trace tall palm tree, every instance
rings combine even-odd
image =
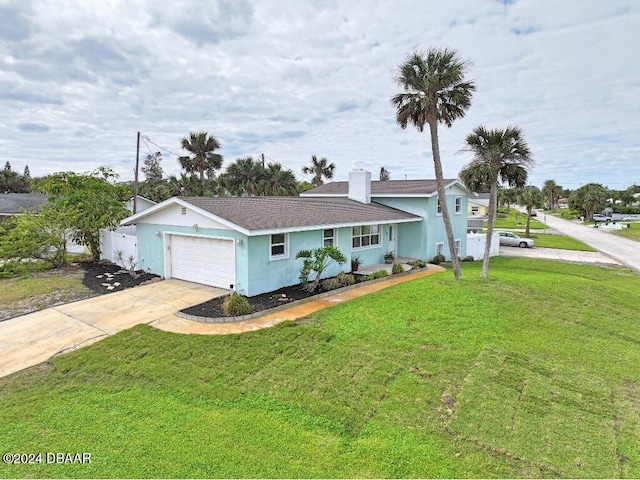
[[[528,186],[520,190],[518,201],[521,205],[525,207],[527,214],[527,218],[525,234],[528,237],[530,234],[530,223],[531,215],[533,208],[537,207],[541,205],[544,199],[544,197],[541,192],[537,187],[533,186]]]
[[[323,177],[330,181],[333,177],[335,166],[334,162],[329,164],[327,159],[323,157],[318,160],[315,154],[311,156],[311,166],[306,166],[301,169],[303,174],[313,175],[312,184],[315,187],[324,184]]]
[[[460,173],[460,178],[471,190],[476,191],[479,186],[484,192],[489,186],[488,226],[481,278],[486,278],[488,271],[493,229],[497,211],[498,195],[498,186],[500,182],[506,183],[513,187],[522,187],[527,184],[528,170],[533,164],[533,157],[520,128],[516,127],[508,127],[504,130],[498,129],[490,129],[480,126],[467,136],[465,150],[473,153],[473,160],[466,165]]]
[[[555,180],[549,179],[544,182],[542,190],[541,190],[547,202],[549,209],[556,209],[558,201],[562,193],[562,187],[556,184]]]
[[[179,157],[178,160],[182,168],[188,173],[198,172],[200,180],[204,184],[205,173],[220,169],[222,165],[223,160],[222,156],[213,152],[221,147],[220,142],[214,136],[210,136],[207,132],[200,132],[198,133],[190,132],[189,136],[181,139],[181,148],[188,151],[192,155]]]
[[[431,48],[427,52],[415,51],[399,67],[395,81],[405,91],[392,97],[391,102],[396,109],[396,121],[404,130],[410,122],[421,132],[428,123],[430,129],[432,153],[438,193],[455,278],[461,279],[459,261],[455,253],[454,237],[445,192],[438,136],[438,123],[443,123],[450,128],[456,119],[464,117],[466,109],[470,106],[475,86],[473,82],[464,80],[465,74],[470,66],[468,62],[460,60],[454,50]]]

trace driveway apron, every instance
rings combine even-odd
[[[42,362],[59,353],[76,349],[142,323],[148,324],[173,316],[174,311],[206,301],[216,296],[226,294],[224,290],[174,279],[162,281],[47,309],[0,322],[0,377]]]

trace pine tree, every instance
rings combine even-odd
[[[31,179],[30,172],[28,165],[26,165],[24,169],[24,171],[23,176],[27,179]]]
[[[7,171],[11,171],[11,166],[9,161],[7,161],[4,167],[4,170]]]

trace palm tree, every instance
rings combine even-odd
[[[255,196],[260,194],[261,190],[261,183],[264,179],[264,168],[260,162],[256,161],[251,157],[247,157],[238,159],[227,167],[226,171],[221,177],[221,181],[224,187],[231,196]]]
[[[456,52],[452,50],[431,48],[426,52],[415,51],[400,65],[395,79],[396,83],[404,89],[404,93],[396,94],[390,101],[396,109],[396,121],[404,130],[410,122],[422,133],[426,124],[429,125],[432,151],[438,194],[455,278],[461,279],[459,262],[455,252],[454,238],[449,211],[447,207],[438,137],[438,123],[441,122],[450,128],[456,119],[464,117],[466,109],[470,106],[472,95],[476,85],[463,79],[469,67],[469,63],[459,59]]]
[[[554,180],[550,179],[545,181],[542,189],[542,193],[546,199],[547,203],[549,209],[556,209],[558,201],[562,193],[562,187],[556,184]]]
[[[330,181],[333,177],[335,166],[334,162],[329,164],[327,159],[323,156],[319,161],[315,155],[312,155],[311,160],[311,166],[306,166],[301,169],[303,174],[313,175],[312,184],[315,187],[324,184],[323,177]]]
[[[290,170],[284,169],[280,163],[269,163],[264,172],[264,194],[274,196],[294,196],[298,194],[298,183],[294,175]]]
[[[501,181],[510,185],[523,187],[526,183],[528,175],[528,170],[533,164],[533,157],[521,131],[519,127],[508,127],[504,130],[498,129],[489,130],[481,125],[466,137],[466,151],[473,153],[473,160],[464,167],[460,174],[462,181],[472,190],[476,192],[478,187],[485,191],[487,186],[489,191],[488,222],[487,233],[481,278],[486,278],[488,270],[492,239],[493,229],[497,211],[498,195],[498,186]]]
[[[518,201],[522,206],[524,206],[527,212],[527,218],[525,236],[528,237],[530,236],[530,225],[531,213],[533,208],[537,207],[541,205],[544,199],[544,197],[541,192],[537,187],[533,186],[529,186],[521,190]]]
[[[178,157],[178,160],[182,168],[188,173],[198,172],[200,180],[204,184],[205,172],[211,172],[221,168],[223,160],[222,156],[213,152],[221,147],[220,143],[214,136],[210,136],[207,132],[200,132],[198,133],[190,132],[189,136],[181,139],[181,148],[191,153],[191,155]]]

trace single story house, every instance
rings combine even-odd
[[[24,210],[28,211],[35,210],[43,204],[47,203],[48,199],[47,195],[38,193],[2,193],[0,196],[0,222],[9,217],[21,214]]]
[[[382,263],[384,254],[392,250],[396,256],[428,260],[440,253],[450,258],[434,180],[419,180],[372,182],[370,171],[350,172],[349,182],[333,182],[305,192],[298,197],[174,197],[123,220],[122,225],[137,225],[138,268],[166,277],[172,277],[223,288],[234,289],[242,294],[251,296],[298,283],[302,260],[295,259],[297,251],[334,244],[349,259],[358,256],[363,264]],[[447,203],[450,208],[458,256],[466,256],[467,189],[457,180],[446,180]],[[341,270],[350,271],[350,262],[342,266],[333,265],[326,276],[334,275]]]

